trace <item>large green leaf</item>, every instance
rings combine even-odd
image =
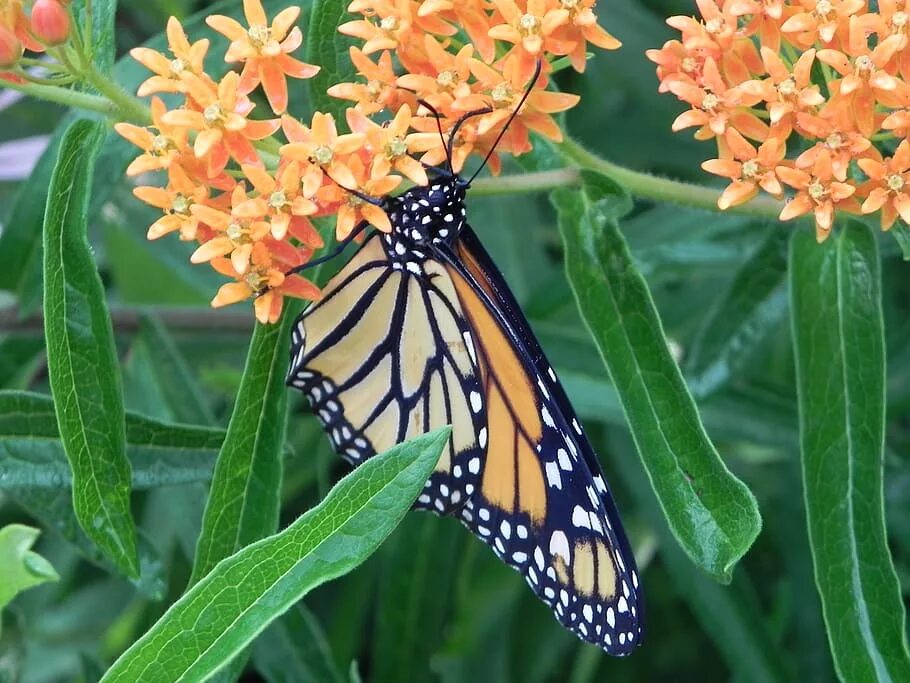
[[[748,488],[728,471],[705,432],[695,406],[671,354],[645,280],[636,269],[617,225],[616,214],[628,205],[624,195],[613,183],[605,180],[586,183],[583,191],[561,190],[553,194],[559,213],[559,223],[566,249],[567,272],[581,311],[605,361],[641,457],[674,535],[692,560],[719,581],[729,582],[736,562],[750,547],[762,526],[756,502]]]
[[[298,308],[288,302],[278,325],[257,325],[250,344],[246,365],[225,440],[216,464],[197,549],[192,581],[197,581],[223,559],[242,547],[273,532],[277,529],[281,486],[281,458],[287,419],[287,391],[285,380],[290,333]]]
[[[167,611],[163,617],[117,660],[102,680],[110,682],[146,680],[205,681],[241,651],[259,632],[314,587],[350,571],[372,553],[399,522],[425,484],[449,436],[450,428],[443,428],[401,445],[367,461],[339,482],[322,502],[280,533],[250,545],[217,565]]]
[[[0,491],[26,488],[35,489],[65,489],[71,485],[72,478],[60,439],[52,397],[32,393],[0,391]],[[225,437],[222,430],[165,423],[132,413],[127,413],[125,435],[127,451],[131,465],[133,486],[136,490],[210,481],[217,451]]]
[[[130,468],[125,451],[125,430],[122,391],[110,317],[105,303],[103,287],[86,236],[86,220],[95,158],[104,135],[101,125],[86,121],[76,121],[64,137],[51,184],[44,231],[44,308],[49,377],[62,441],[73,472],[73,501],[76,514],[85,532],[128,575],[137,576],[139,568],[135,542],[135,528],[130,509]]]
[[[874,234],[858,221],[841,226],[824,244],[818,245],[809,230],[794,233],[790,250],[792,327],[797,369],[804,489],[815,574],[836,668],[843,681],[910,681],[910,662],[905,637],[905,612],[886,538],[883,508],[883,457],[885,402],[885,358],[882,320],[879,258]]]

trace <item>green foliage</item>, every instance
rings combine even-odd
[[[910,680],[910,657],[906,643],[906,616],[886,539],[882,496],[885,360],[878,251],[870,229],[859,223],[849,223],[820,248],[805,230],[794,234],[791,244],[791,306],[800,404],[803,477],[815,573],[837,671],[843,679],[873,681]]]
[[[130,466],[126,457],[124,411],[112,329],[100,282],[86,237],[87,206],[94,161],[101,140],[102,126],[79,120],[68,129],[61,144],[58,162],[52,177],[44,231],[44,313],[48,371],[62,442],[73,471],[73,503],[82,529],[130,576],[138,575],[135,530],[129,506],[130,488]]]
[[[403,515],[439,453],[441,434],[396,448],[347,475],[300,396],[284,387],[291,309],[276,327],[255,326],[245,305],[214,311],[207,306],[222,278],[187,261],[192,247],[175,239],[144,241],[156,212],[134,200],[123,170],[136,150],[108,128],[26,98],[3,112],[3,141],[46,133],[50,142],[27,181],[0,185],[0,463],[0,680],[44,683],[68,680],[210,680],[524,682],[730,680],[755,682],[909,680],[904,604],[910,592],[910,470],[906,410],[910,403],[906,262],[910,233],[900,222],[877,249],[877,235],[858,225],[838,226],[824,246],[794,226],[630,199],[622,189],[593,174],[557,195],[555,211],[542,195],[470,197],[469,218],[525,310],[599,454],[640,564],[647,611],[645,646],[627,660],[614,660],[566,633],[517,577],[454,520],[423,514]],[[596,54],[584,74],[560,72],[557,85],[584,98],[564,123],[575,140],[612,161],[661,176],[709,184],[699,167],[707,148],[669,130],[679,104],[657,96],[653,68],[642,52],[668,38],[665,17],[690,10],[665,0],[613,0],[598,7],[604,25],[626,43],[622,51]],[[179,15],[190,37],[213,39],[213,53],[225,43],[203,23],[211,12],[241,17],[242,2],[179,0],[119,4],[95,0],[95,63],[129,92],[148,74],[124,54],[140,42],[161,50],[166,16]],[[337,23],[348,20],[345,1],[304,2],[304,60],[323,66],[319,78],[291,84],[291,110],[306,120],[314,107],[340,117],[345,103],[324,95],[326,86],[354,77]],[[565,167],[559,148],[536,141],[534,153],[506,165],[505,173]],[[210,56],[205,67],[216,78],[230,67]],[[313,277],[321,283],[339,267],[332,262]],[[270,15],[293,2],[265,0]],[[43,309],[46,335],[29,318]]]
[[[19,593],[49,581],[56,581],[60,578],[47,560],[30,549],[40,534],[39,530],[18,524],[13,524],[0,528],[0,611]]]
[[[608,368],[637,447],[673,533],[692,560],[719,581],[730,582],[734,565],[753,543],[761,527],[756,501],[747,487],[729,472],[705,433],[692,400],[669,349],[645,282],[634,264],[616,222],[628,201],[621,189],[606,179],[588,177],[582,192],[564,189],[553,194],[566,250],[567,272],[582,314]]]
[[[101,680],[108,682],[146,680],[205,680],[228,662],[264,628],[314,587],[350,571],[368,557],[404,516],[429,477],[451,432],[447,427],[424,435],[372,459],[340,481],[319,505],[306,513],[282,532],[247,546],[222,562],[182,596],[154,626],[116,661]]]

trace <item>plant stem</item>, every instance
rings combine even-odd
[[[578,168],[574,167],[492,178],[481,178],[474,181],[471,187],[471,196],[487,196],[507,194],[519,194],[540,192],[559,187],[575,185],[579,184],[581,180]]]
[[[559,147],[566,158],[585,168],[599,172],[622,184],[633,196],[718,212],[717,201],[719,194],[718,190],[700,185],[658,177],[647,173],[632,170],[612,163],[587,150],[573,140],[567,138]],[[728,209],[727,213],[753,216],[777,220],[784,203],[769,197],[760,196],[747,203]]]
[[[4,81],[0,87],[18,91],[48,101],[70,107],[80,108],[107,116],[115,116],[120,111],[119,107],[107,98],[77,91],[67,88],[57,86],[28,83],[23,84]]]
[[[144,125],[151,122],[150,109],[138,99],[127,92],[114,81],[97,70],[94,65],[90,64],[83,75],[87,82],[119,109],[119,120],[130,120],[134,123]]]

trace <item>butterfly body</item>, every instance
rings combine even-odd
[[[565,627],[613,654],[626,655],[640,642],[642,618],[638,576],[633,557],[595,455],[553,371],[506,284],[466,221],[465,198],[469,183],[455,174],[444,174],[383,203],[392,225],[391,233],[370,235],[358,252],[326,286],[324,298],[302,314],[294,330],[288,383],[305,392],[337,451],[354,465],[398,443],[434,428],[452,424],[452,438],[414,507],[456,517],[519,573]]]

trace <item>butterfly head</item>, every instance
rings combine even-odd
[[[426,186],[417,186],[390,200],[387,210],[392,226],[392,237],[404,247],[410,248],[434,244],[454,242],[466,221],[465,197],[469,185],[466,180],[456,175],[436,177]]]

